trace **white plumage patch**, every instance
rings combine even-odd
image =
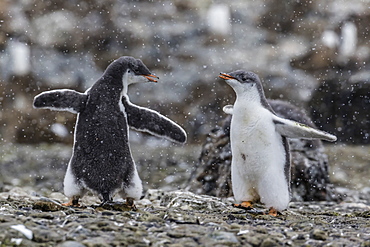
[[[121,99],[123,98],[121,97],[127,97],[127,94],[125,92],[125,87],[123,91],[122,91],[120,99],[118,103],[120,111],[123,113],[126,119],[127,122],[127,114],[124,106]],[[128,127],[128,123],[127,125],[127,134],[128,135],[129,135]],[[129,138],[128,136],[127,136],[127,138]]]
[[[131,183],[129,187],[123,189],[121,193],[121,197],[124,198],[128,198],[126,197],[132,198],[136,200],[139,200],[141,197],[143,188],[142,186],[142,182],[139,176],[135,165],[133,176],[131,178]]]
[[[71,163],[73,156],[72,156],[68,164],[67,170],[65,175],[63,184],[64,188],[64,193],[67,197],[72,198],[76,196],[81,197],[84,195],[85,189],[83,189],[87,187],[81,188],[79,184],[77,184],[76,178],[72,171]],[[75,146],[76,140],[76,130],[74,133],[74,139],[73,152],[71,153],[74,153]],[[79,121],[79,114],[77,114],[77,116],[75,128],[76,129],[78,128],[77,124]]]
[[[231,147],[233,156],[232,161],[232,177],[233,191],[236,202],[247,201],[255,201],[259,200],[267,206],[282,210],[286,208],[289,202],[289,187],[284,171],[286,163],[286,155],[281,136],[276,131],[272,119],[273,114],[259,103],[253,102],[246,102],[237,100],[233,109],[233,117],[231,123]]]
[[[67,197],[71,198],[75,196],[83,197],[83,191],[77,183],[74,175],[72,172],[70,163],[69,162],[68,167],[65,175],[64,182],[64,193]]]

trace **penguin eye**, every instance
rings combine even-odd
[[[247,76],[242,76],[241,79],[243,83],[252,83],[253,81],[253,79]]]

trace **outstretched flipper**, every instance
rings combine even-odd
[[[315,138],[333,142],[337,140],[337,137],[333,135],[323,131],[312,128],[304,124],[299,123],[291,120],[285,119],[279,117],[274,115],[273,120],[275,124],[276,130],[283,136],[290,138],[296,138],[313,139]]]
[[[139,131],[146,132],[156,136],[163,137],[175,142],[180,143],[186,143],[187,135],[183,128],[168,118],[162,115],[155,111],[132,104],[125,96],[122,99],[122,100],[127,116],[129,126],[134,129]]]
[[[59,90],[54,90],[48,91],[41,93],[34,98],[33,106],[36,108],[42,108],[61,111],[68,111],[76,114],[80,112],[84,108],[87,101],[87,94],[77,92],[77,91],[66,89]]]
[[[233,113],[233,105],[227,105],[223,107],[223,111],[227,114],[232,115]]]

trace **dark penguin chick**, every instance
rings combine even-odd
[[[100,79],[89,89],[85,93],[81,93],[67,89],[47,91],[36,96],[34,100],[34,107],[68,111],[78,114],[75,128],[73,153],[68,166],[64,181],[64,192],[71,200],[64,205],[78,206],[78,201],[88,190],[99,196],[103,204],[112,200],[114,195],[118,192],[122,198],[126,198],[127,203],[134,208],[134,200],[140,199],[142,192],[142,184],[132,157],[128,140],[128,126],[183,144],[186,140],[186,132],[176,123],[154,111],[130,103],[127,93],[128,85],[137,82],[157,81],[157,79],[140,60],[132,57],[121,57],[110,64]]]
[[[290,156],[287,138],[307,138],[305,139],[317,138],[335,142],[336,137],[327,133],[297,122],[279,117],[275,113],[266,99],[260,79],[256,74],[239,70],[228,74],[222,72],[219,77],[225,80],[232,87],[236,94],[236,100],[233,106],[229,105],[224,107],[224,112],[232,115],[230,130],[230,139],[232,155],[231,175],[232,179],[232,187],[237,206],[247,208],[251,208],[253,202],[260,201],[270,208],[269,214],[276,215],[278,211],[286,209],[290,200]]]

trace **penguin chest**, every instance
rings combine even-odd
[[[269,172],[276,172],[283,173],[285,164],[285,148],[280,134],[275,130],[275,126],[272,120],[272,113],[266,109],[262,107],[241,108],[235,107],[231,125],[231,146],[233,158],[232,164],[234,169],[237,169],[242,176],[254,179],[258,178]]]

